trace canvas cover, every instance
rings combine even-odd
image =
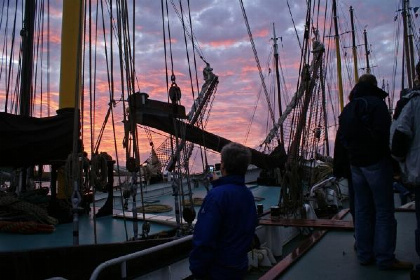
[[[73,124],[74,110],[60,110],[56,116],[42,118],[28,117],[0,112],[0,166],[5,167],[23,167],[38,164],[49,164],[54,161],[65,160],[72,151],[73,141]]]

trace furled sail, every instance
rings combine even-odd
[[[41,118],[29,117],[0,112],[0,166],[23,167],[38,164],[49,164],[53,161],[60,160],[65,160],[72,151],[73,140],[73,128],[74,114],[73,110],[60,110],[57,116]]]

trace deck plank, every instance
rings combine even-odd
[[[291,253],[284,258],[261,277],[260,276],[259,280],[271,280],[278,279],[290,266],[296,262],[318,242],[328,231],[327,229],[315,232],[311,235],[297,248]],[[349,209],[343,209],[330,220],[342,221],[341,220],[349,211]]]
[[[307,227],[331,229],[354,230],[353,221],[334,220],[330,219],[284,219],[274,220],[265,218],[259,220],[259,225],[274,226],[284,226]]]

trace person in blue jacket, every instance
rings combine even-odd
[[[223,147],[221,151],[221,171],[222,177],[211,182],[213,187],[207,194],[199,211],[193,237],[193,247],[189,259],[191,272],[196,279],[227,279],[231,280],[244,278],[248,268],[248,259],[247,254],[251,247],[257,224],[257,214],[253,194],[245,184],[245,174],[251,159],[251,153],[249,149],[239,144],[231,142]]]

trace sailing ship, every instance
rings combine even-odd
[[[181,92],[179,74],[175,71],[172,51],[173,45],[169,15],[163,12],[165,49],[168,53],[166,80],[167,101],[161,101],[139,89],[135,64],[135,31],[130,32],[129,7],[126,1],[108,2],[98,1],[94,8],[91,2],[64,0],[63,5],[59,109],[56,116],[42,117],[45,109],[41,109],[41,118],[33,117],[35,105],[30,103],[36,87],[32,79],[36,50],[33,34],[42,30],[41,25],[34,24],[46,7],[36,1],[25,1],[24,24],[22,31],[22,61],[19,96],[5,100],[5,113],[1,113],[1,165],[15,168],[19,184],[9,185],[19,197],[2,194],[2,205],[24,208],[31,214],[15,222],[16,216],[2,219],[3,227],[22,233],[56,231],[64,226],[56,223],[65,222],[73,244],[57,248],[48,246],[0,253],[1,267],[5,277],[42,279],[57,276],[73,279],[85,279],[92,273],[97,277],[116,277],[121,274],[118,267],[108,267],[106,261],[131,253],[124,261],[123,277],[150,277],[148,273],[162,273],[169,263],[177,263],[182,268],[177,277],[187,278],[189,274],[186,264],[197,206],[193,203],[198,193],[204,196],[208,185],[206,178],[210,166],[206,160],[208,149],[217,152],[231,140],[210,132],[206,128],[219,82],[219,77],[201,52],[200,57],[204,65],[202,86],[194,85],[194,70],[189,69],[192,105],[189,113],[181,103],[185,96]],[[261,172],[253,191],[262,200],[255,203],[262,207],[260,225],[256,232],[259,241],[267,247],[258,249],[263,256],[263,261],[250,257],[256,267],[271,267],[284,255],[283,246],[298,235],[307,235],[319,227],[352,229],[350,221],[330,221],[331,217],[341,218],[344,197],[338,181],[331,177],[331,161],[325,83],[325,34],[313,26],[311,10],[320,9],[315,3],[308,5],[305,22],[305,32],[300,46],[301,58],[296,92],[283,109],[284,93],[280,92],[280,72],[276,63],[276,100],[269,94],[253,40],[244,5],[240,0],[241,7],[260,76],[263,91],[266,98],[268,117],[273,127],[257,148],[251,148],[252,162]],[[97,65],[92,58],[97,48],[91,47],[84,50],[82,46],[93,44],[97,38],[107,34],[108,41],[99,42],[107,49],[103,56],[110,56],[104,64],[108,69],[108,98],[101,128],[98,133],[94,128],[99,99],[93,94],[96,90],[95,78]],[[45,195],[49,193],[49,210],[30,205],[23,198],[32,192],[29,178],[35,178],[32,170],[43,171],[42,164],[50,168],[50,184],[47,189],[40,187],[34,191]],[[86,222],[93,228],[104,226],[100,234],[105,234],[118,219],[125,235],[118,243],[104,244],[94,229],[94,244],[82,244],[85,233],[82,227]],[[114,135],[118,132],[123,135],[124,172],[117,150],[112,157],[100,150],[107,122],[112,122]],[[192,19],[184,14],[181,3],[178,8],[171,2],[182,26],[185,40],[189,37],[191,47],[199,51],[192,27]],[[172,217],[146,214],[146,207],[163,201],[165,196],[173,199]],[[195,177],[190,174],[191,155],[198,150],[203,156],[203,172]],[[96,8],[96,27],[108,25],[102,32],[92,32],[92,26],[83,23],[92,21]],[[159,146],[154,146],[158,141],[151,136],[152,128],[166,133]],[[278,60],[277,43],[279,39],[273,26],[274,58]],[[115,129],[114,117],[121,113],[122,131]],[[146,146],[151,155],[142,163],[140,152]],[[109,12],[110,21],[99,18],[100,10]],[[145,131],[147,141],[139,136],[139,125]],[[133,229],[133,236],[128,239],[127,222]],[[94,268],[104,262],[103,271],[94,272]],[[340,73],[340,58],[337,54],[337,72]],[[149,185],[165,178],[169,181],[164,183]],[[168,12],[168,5],[162,2],[162,10]],[[337,29],[334,36],[337,44],[339,35]],[[118,61],[114,61],[114,52],[118,53]],[[14,240],[8,234],[3,240]],[[120,71],[119,81],[113,76]],[[279,104],[276,113],[272,104]],[[86,118],[91,128],[86,128]],[[89,70],[82,70],[84,63]],[[89,15],[90,21],[82,20]],[[341,94],[338,101],[344,102]]]

